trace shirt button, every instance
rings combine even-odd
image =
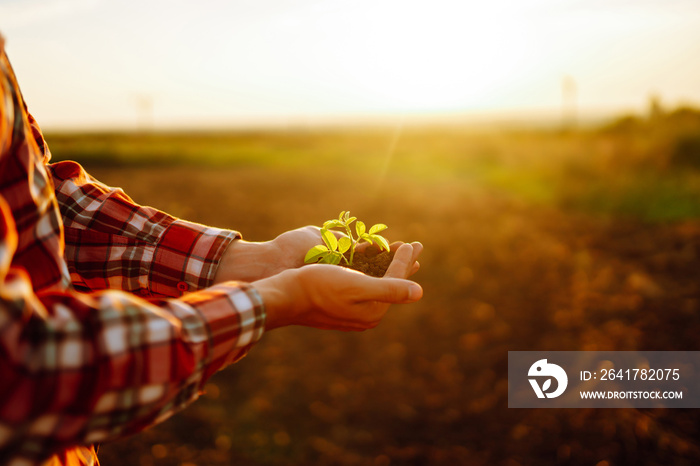
[[[188,291],[189,287],[189,285],[185,282],[182,281],[177,283],[177,288],[178,290],[183,292]]]

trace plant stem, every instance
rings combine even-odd
[[[348,235],[351,240],[350,254],[350,258],[348,262],[347,262],[350,267],[353,263],[354,253],[356,242],[353,235],[351,230],[349,224],[345,223],[344,225],[348,234]]]
[[[355,242],[353,242],[350,249],[350,257],[348,265],[352,265],[353,263],[355,246]]]

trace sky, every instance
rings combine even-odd
[[[0,30],[28,106],[44,129],[220,127],[389,116],[436,115],[519,115],[523,118],[561,114],[564,82],[568,83],[567,103],[583,116],[645,110],[650,95],[658,95],[665,106],[700,103],[700,0],[271,0],[0,0]]]

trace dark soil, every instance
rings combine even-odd
[[[394,251],[381,251],[378,249],[373,247],[369,247],[361,251],[356,251],[353,260],[353,264],[349,268],[359,271],[367,275],[375,277],[383,277],[393,259],[394,255]],[[345,255],[349,258],[349,253]]]

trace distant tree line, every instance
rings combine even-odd
[[[700,169],[700,109],[687,106],[679,107],[672,111],[666,112],[662,111],[656,102],[652,101],[648,116],[625,115],[604,126],[599,130],[601,134],[617,137],[649,138],[657,156],[663,156],[668,158],[667,162],[670,167]]]

